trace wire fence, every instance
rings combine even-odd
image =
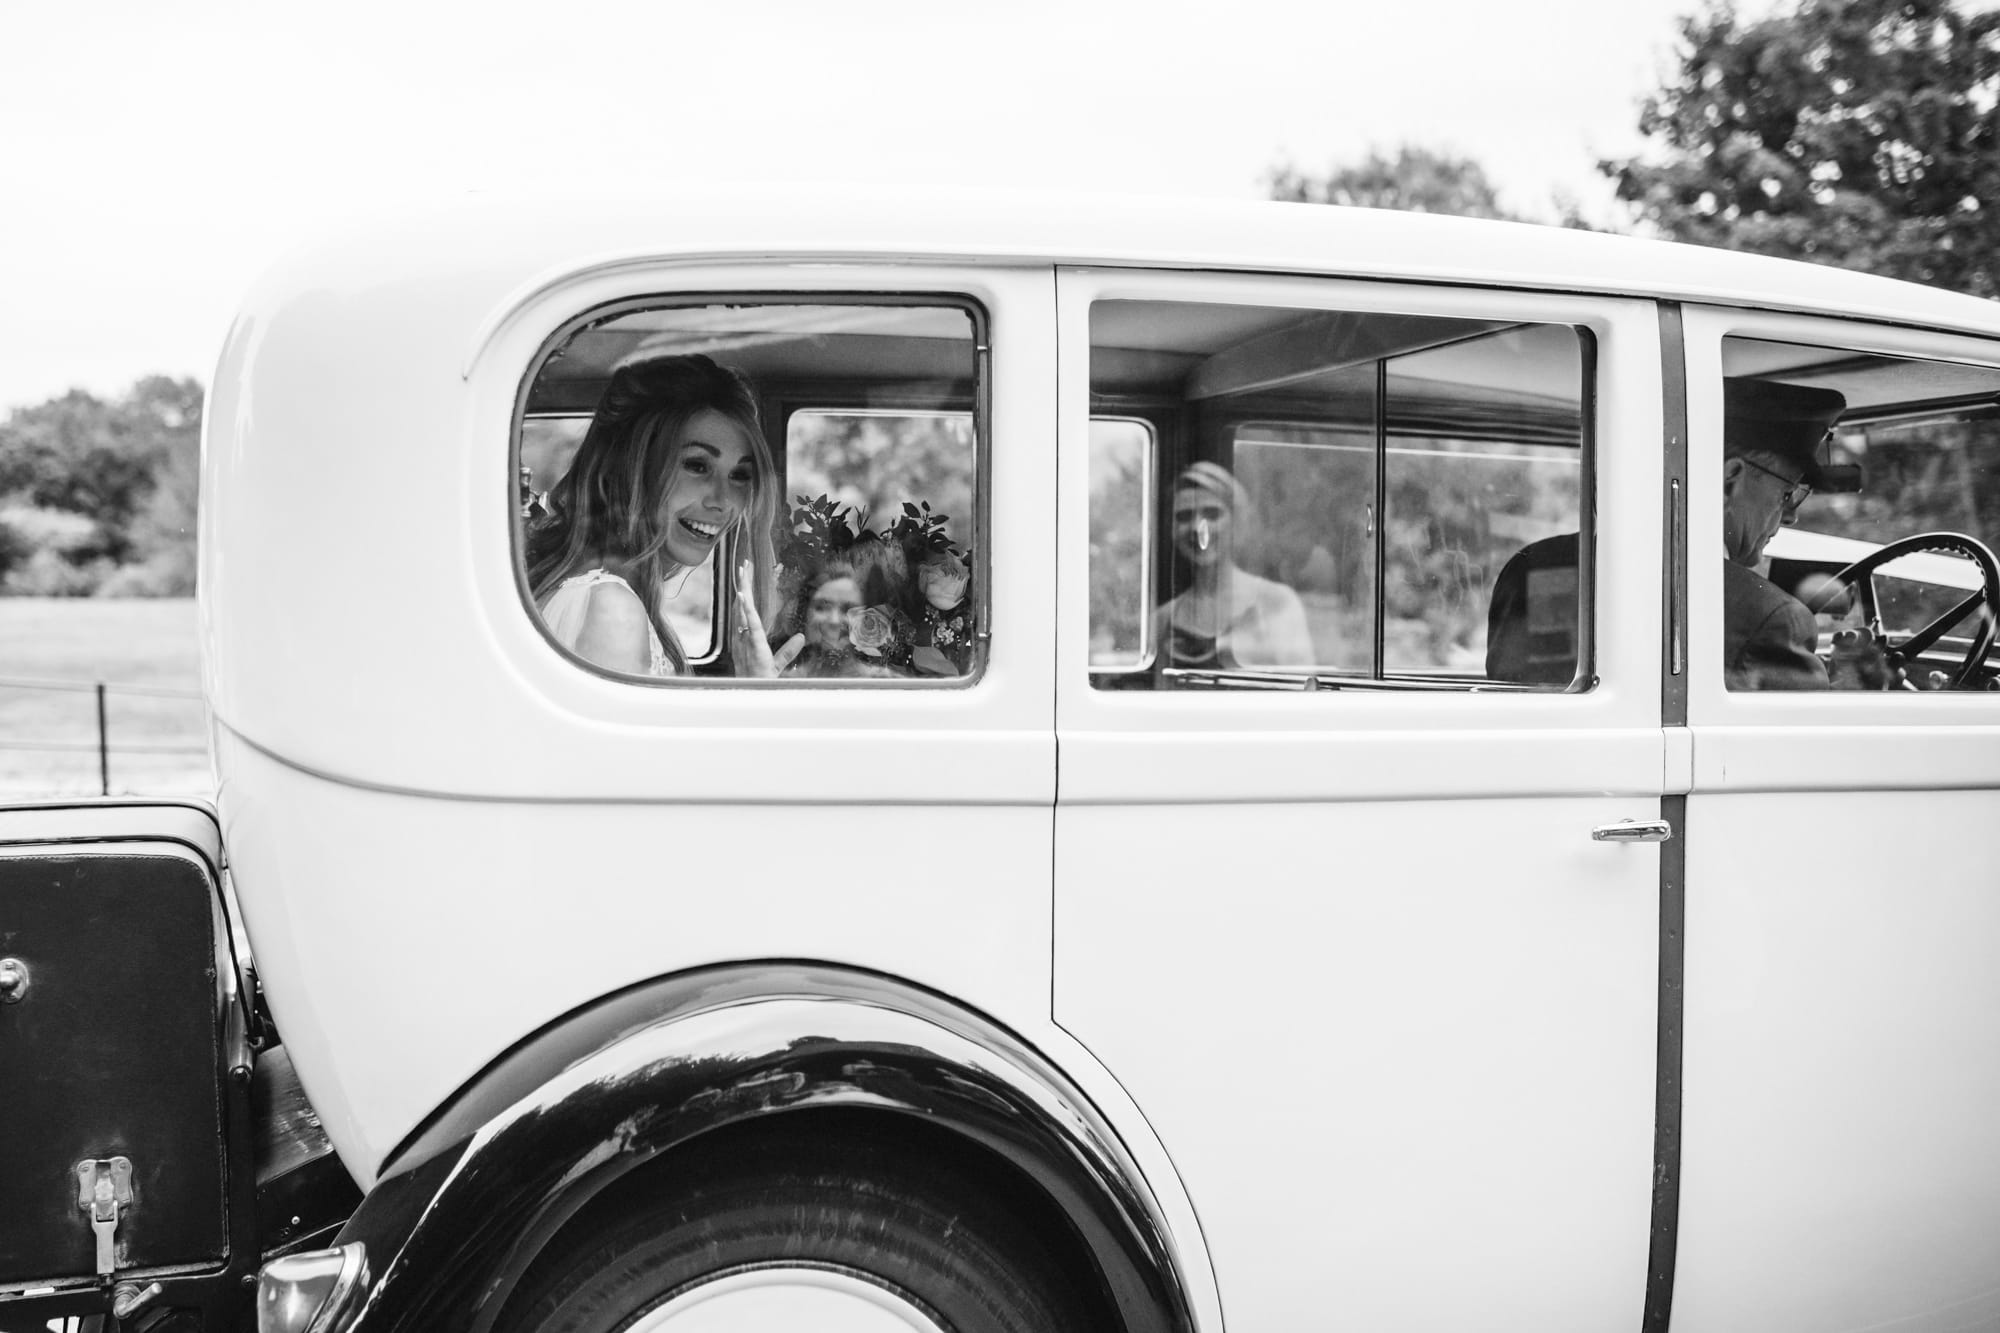
[[[22,756],[95,756],[99,793],[112,795],[114,756],[170,756],[167,770],[183,770],[162,785],[176,789],[186,785],[186,770],[206,769],[209,752],[207,710],[200,691],[105,681],[48,680],[0,677],[0,690],[90,696],[76,711],[60,707],[27,709],[27,717],[9,720],[38,728],[61,729],[57,734],[0,735],[0,750]],[[195,707],[180,709],[181,717],[173,717],[173,703],[165,709],[124,710],[123,726],[114,725],[113,700],[161,700]]]

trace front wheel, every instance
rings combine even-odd
[[[992,1175],[877,1143],[828,1150],[801,1144],[747,1144],[702,1158],[696,1169],[669,1169],[622,1193],[614,1212],[562,1242],[530,1270],[501,1320],[501,1328],[556,1333],[721,1333],[726,1330],[798,1328],[841,1333],[1064,1333],[1101,1327],[1087,1285],[1063,1262],[1061,1247],[998,1193]]]

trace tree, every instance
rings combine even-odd
[[[133,558],[98,587],[99,596],[189,596],[195,591],[197,502],[199,477],[199,442],[194,432],[176,431],[167,441],[154,470],[152,490],[127,529]]]
[[[971,415],[828,413],[799,413],[792,418],[787,446],[787,509],[801,494],[809,498],[824,494],[863,513],[869,526],[880,531],[896,518],[905,502],[928,503],[933,512],[948,516],[950,538],[965,548],[975,540],[973,525],[974,438]]]
[[[1948,0],[1800,0],[1795,11],[1746,22],[1726,2],[1682,22],[1678,70],[1668,84],[1643,104],[1639,129],[1656,143],[1652,155],[1599,163],[1637,213],[1669,238],[1833,264],[1990,296],[2000,295],[2000,200],[2000,12],[1962,13]]]
[[[98,523],[98,545],[91,553],[118,560],[130,552],[124,530],[149,489],[157,441],[138,438],[113,405],[80,389],[15,413],[0,430],[0,491],[39,509],[82,515]]]
[[[104,400],[80,389],[10,414],[0,426],[0,524],[9,534],[0,544],[0,567],[10,591],[184,595],[192,590],[195,482],[203,393],[197,381],[150,375],[117,399]]]
[[[1396,149],[1393,158],[1374,148],[1360,164],[1334,167],[1322,178],[1308,176],[1289,163],[1271,169],[1266,181],[1270,198],[1281,201],[1328,204],[1510,220],[1524,220],[1499,204],[1497,189],[1476,160],[1446,152],[1405,144]]]

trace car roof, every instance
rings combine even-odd
[[[533,287],[552,285],[592,269],[665,259],[868,260],[1055,264],[1300,274],[1610,294],[1867,318],[1985,335],[2000,334],[2000,305],[1957,293],[1835,268],[1713,248],[1550,226],[1322,205],[1128,195],[1027,193],[1004,191],[766,185],[597,195],[483,195],[407,207],[354,225],[313,251],[349,267],[466,272],[474,266],[510,270]],[[282,287],[289,264],[271,275]]]

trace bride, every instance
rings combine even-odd
[[[659,595],[668,578],[702,563],[730,538],[737,556],[726,646],[736,676],[774,676],[796,655],[803,641],[795,636],[774,654],[768,644],[758,607],[771,604],[774,566],[772,531],[777,509],[777,481],[749,382],[739,373],[700,354],[630,360],[617,368],[566,474],[551,488],[526,544],[530,590],[552,637],[582,658],[616,673],[656,677],[687,674],[688,655],[659,609]]]

